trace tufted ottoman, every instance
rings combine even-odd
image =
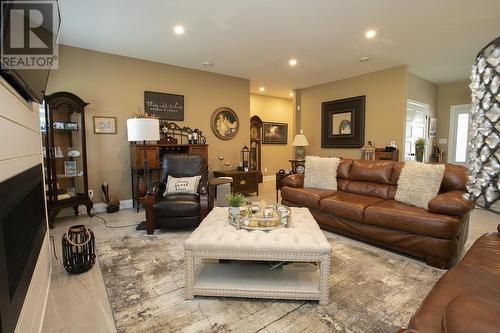
[[[192,299],[195,295],[244,297],[278,299],[319,300],[320,304],[328,304],[331,247],[307,208],[292,208],[291,227],[267,231],[257,231],[239,230],[227,223],[227,208],[215,207],[184,243],[185,259],[186,299]],[[279,268],[272,270],[264,261],[287,262],[314,262],[320,264],[318,269],[293,269]],[[221,263],[216,259],[229,259]]]

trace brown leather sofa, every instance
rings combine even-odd
[[[391,161],[342,160],[337,171],[338,190],[334,191],[309,188],[303,188],[303,174],[290,175],[282,180],[282,203],[289,206],[308,207],[318,223],[322,228],[379,245],[424,259],[427,264],[440,268],[448,268],[454,265],[460,257],[468,234],[469,213],[474,206],[474,202],[465,198],[467,173],[465,167],[446,164],[440,194],[429,202],[429,210],[415,207],[394,200],[398,179],[404,163]]]
[[[495,232],[486,234],[478,239],[464,257],[462,261],[443,275],[426,297],[410,321],[408,329],[402,329],[398,333],[432,333],[436,332],[451,333],[464,333],[468,332],[481,333],[500,332],[500,224]]]

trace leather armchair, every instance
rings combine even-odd
[[[155,183],[149,190],[145,198],[146,214],[146,228],[148,234],[153,234],[155,228],[169,228],[173,229],[193,227],[198,225],[204,219],[208,213],[211,199],[208,192],[208,167],[202,155],[172,154],[167,154],[162,157],[160,182]],[[166,183],[169,175],[173,177],[189,177],[201,175],[200,184],[198,188],[198,194],[181,194],[171,195],[164,197],[164,193],[166,188]]]

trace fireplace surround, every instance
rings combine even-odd
[[[47,231],[44,191],[42,172],[42,165],[39,164],[23,172],[0,183],[0,311],[0,333],[14,332],[30,283],[44,237]]]

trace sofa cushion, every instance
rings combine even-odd
[[[352,220],[361,223],[363,222],[363,215],[366,207],[383,201],[382,199],[353,193],[338,191],[335,196],[322,199],[319,204],[319,209],[324,212],[330,213],[338,217]]]
[[[179,194],[177,195],[171,195],[167,196],[162,200],[156,202],[153,206],[154,217],[186,217],[199,216],[200,211],[199,196],[191,194]]]
[[[349,179],[350,180],[368,182],[384,184],[389,184],[390,179],[392,174],[393,166],[394,162],[390,161],[370,160],[354,160],[351,169]]]
[[[337,191],[312,188],[294,188],[285,186],[281,190],[281,195],[282,199],[296,204],[310,208],[318,208],[319,202],[321,199],[335,195]]]
[[[330,190],[337,190],[337,169],[340,162],[340,158],[330,157],[306,156],[305,161],[305,166],[304,187],[323,189]]]
[[[406,163],[402,170],[398,181],[398,185],[395,197],[396,200],[404,203],[427,209],[428,207],[428,202],[438,194],[442,181],[445,168],[444,164],[428,164],[411,161]]]
[[[364,223],[392,229],[414,233],[447,239],[451,239],[457,237],[463,223],[461,223],[463,217],[430,213],[427,210],[393,200],[387,200],[367,207],[364,214]]]
[[[387,199],[389,187],[389,185],[382,184],[378,183],[359,181],[354,181],[350,180],[347,184],[344,191],[359,194],[367,196],[380,198],[383,199]],[[339,187],[339,191],[343,189],[342,187]]]

